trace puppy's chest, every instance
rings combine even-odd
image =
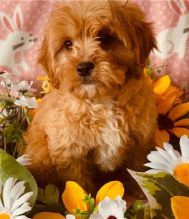
[[[59,127],[58,135],[60,135],[56,137],[63,140],[61,141],[66,147],[66,148],[79,146],[88,150],[104,145],[116,147],[120,146],[122,143],[124,114],[123,110],[117,107],[116,103],[108,101],[103,101],[98,103],[88,103],[81,105],[77,105],[68,107],[63,110],[63,114],[58,118],[57,123],[61,121],[62,127]]]

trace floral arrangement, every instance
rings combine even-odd
[[[39,219],[123,219],[152,218],[185,219],[189,218],[189,137],[189,102],[184,102],[183,97],[183,91],[179,88],[173,85],[168,74],[157,79],[154,72],[160,68],[153,67],[150,62],[144,73],[149,80],[149,84],[153,89],[159,114],[157,122],[158,126],[155,136],[155,140],[158,146],[155,150],[150,152],[147,157],[149,162],[143,165],[151,169],[145,172],[136,172],[128,169],[130,174],[135,180],[141,188],[146,196],[146,200],[131,200],[124,192],[124,188],[122,183],[118,181],[109,182],[100,188],[95,197],[91,196],[90,191],[86,191],[79,185],[75,182],[67,181],[64,191],[59,191],[55,185],[49,185],[44,189],[38,188],[35,180],[26,167],[31,162],[31,158],[25,156],[21,156],[24,146],[24,133],[31,121],[35,110],[42,100],[35,97],[32,93],[32,88],[33,82],[22,81],[17,83],[13,81],[10,74],[4,72],[0,74],[0,84],[4,94],[0,96],[0,219],[26,219],[28,218]],[[42,81],[42,95],[52,89],[50,82],[46,76],[39,76],[38,80]]]

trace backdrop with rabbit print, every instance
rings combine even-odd
[[[19,0],[15,1],[9,0],[7,1],[0,1],[0,70],[8,70],[18,78],[31,80],[35,80],[38,75],[43,73],[42,69],[36,64],[38,52],[43,36],[43,31],[49,15],[54,6],[55,1],[51,0],[45,1],[30,0],[26,1]],[[154,23],[154,30],[157,36],[157,41],[159,50],[155,50],[151,55],[152,64],[156,66],[165,64],[165,68],[163,69],[163,73],[169,73],[172,77],[173,81],[183,87],[189,93],[189,13],[189,0],[164,0],[158,1],[150,0],[146,1],[136,0],[131,0],[136,2],[145,12],[148,21]]]

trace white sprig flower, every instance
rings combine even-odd
[[[76,217],[75,216],[71,214],[67,214],[66,217],[66,219],[76,219]]]
[[[93,213],[90,217],[89,219],[106,219],[110,218],[119,219],[124,219],[124,213],[125,213],[127,208],[126,207],[126,201],[125,201],[119,196],[117,196],[115,200],[113,200],[108,197],[107,197],[98,204],[98,212]]]
[[[13,83],[12,79],[11,78],[10,73],[4,72],[6,73],[1,74],[0,76],[2,79],[0,83],[0,85],[2,85],[3,87],[7,87],[5,86],[10,87],[11,87]]]
[[[23,95],[18,98],[20,99],[17,99],[14,103],[15,105],[20,106],[31,108],[37,108],[37,104],[38,105],[35,97],[27,97]]]
[[[13,219],[28,219],[28,217],[24,216],[25,213],[31,210],[31,208],[28,201],[31,197],[33,194],[33,192],[30,192],[24,193],[25,190],[24,181],[22,181],[16,182],[18,181],[11,177],[9,178],[8,178],[4,184],[3,186],[1,183],[0,190],[1,197],[0,200],[0,219],[2,215],[4,218]]]
[[[30,82],[30,83],[27,81],[22,81],[16,85],[15,84],[15,89],[16,87],[17,91],[22,92],[27,92],[31,87],[33,83],[33,81]]]
[[[19,157],[16,159],[17,162],[24,166],[27,166],[31,164],[31,160],[32,160],[29,155],[23,155]]]
[[[152,151],[148,154],[147,158],[150,162],[143,165],[152,168],[152,170],[148,170],[147,173],[152,173],[162,171],[160,172],[165,172],[175,176],[176,179],[185,184],[189,186],[189,138],[185,135],[183,135],[180,139],[180,143],[181,155],[178,151],[174,150],[173,146],[172,145],[168,143],[164,143],[164,149],[157,147],[157,151]]]

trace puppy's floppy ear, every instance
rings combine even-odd
[[[144,65],[146,64],[146,61],[149,55],[153,48],[157,48],[156,44],[156,40],[153,32],[151,23],[146,22],[145,20],[145,16],[142,10],[136,5],[132,3],[129,3],[122,7],[124,7],[124,13],[126,24],[126,28],[128,28],[127,32],[131,41],[132,46],[137,58],[137,64]]]
[[[49,46],[48,39],[48,37],[47,34],[43,40],[42,44],[38,58],[38,63],[41,64],[44,70],[47,74],[53,86],[53,87],[58,88],[59,84],[54,75],[53,66],[53,59],[52,52],[49,50],[51,50]]]
[[[152,29],[151,24],[146,22],[143,20],[138,20],[140,21],[135,21],[136,29],[135,28],[136,33],[136,37],[133,41],[135,46],[134,49],[137,59],[137,64],[144,65],[145,67],[147,59],[150,54],[151,50],[155,48],[157,49],[156,42],[156,40],[152,31]]]
[[[156,42],[155,37],[152,30],[151,24],[145,21],[145,16],[141,9],[135,4],[130,2],[129,1],[126,5],[122,0],[109,0],[110,6],[112,13],[113,21],[116,25],[115,27],[120,38],[127,48],[134,52],[134,54],[136,58],[136,63],[141,66],[145,65],[147,59],[150,53],[153,48],[156,48]],[[124,42],[126,38],[127,42]]]

